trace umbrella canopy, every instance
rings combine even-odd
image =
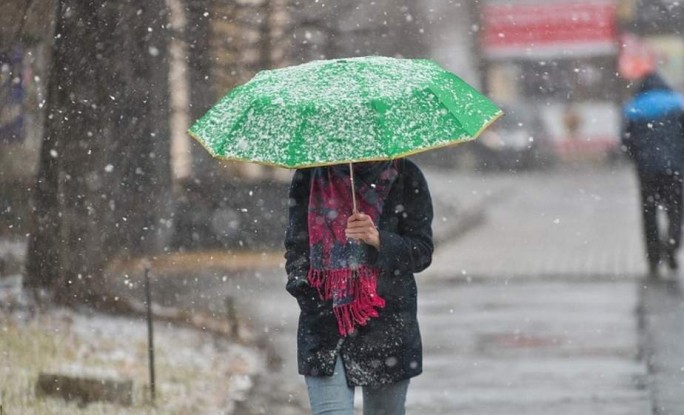
[[[399,59],[384,57],[356,58],[315,61],[296,66],[259,72],[252,80],[232,90],[191,127],[189,133],[215,157],[228,160],[246,161],[289,168],[298,168],[364,161],[393,159],[444,146],[474,139],[503,113],[493,103],[461,79],[428,60]]]

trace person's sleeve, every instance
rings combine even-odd
[[[307,307],[316,301],[316,290],[308,284],[307,277],[309,266],[308,214],[308,203],[310,188],[310,174],[308,170],[297,170],[293,177],[288,196],[288,224],[285,237],[285,266],[287,277],[286,290],[297,299],[301,307]]]
[[[399,180],[403,180],[402,210],[396,213],[399,217],[398,233],[380,230],[380,245],[376,264],[385,270],[392,270],[416,273],[425,270],[431,263],[434,248],[432,234],[433,206],[427,183],[422,173],[414,163],[406,162]]]

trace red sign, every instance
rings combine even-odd
[[[545,4],[521,4],[517,3],[493,4],[483,6],[482,13],[483,32],[482,45],[486,54],[492,57],[527,57],[578,55],[590,55],[614,53],[616,49],[617,38],[616,19],[616,7],[613,2],[568,2]]]

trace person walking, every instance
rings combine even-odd
[[[677,254],[681,239],[682,213],[682,177],[684,170],[684,99],[669,86],[656,71],[652,70],[643,75],[637,83],[635,94],[624,106],[622,140],[623,147],[636,166],[640,189],[644,239],[650,275],[656,277],[659,272],[659,264],[666,263],[672,271],[678,268]],[[667,219],[667,225],[664,237],[661,237],[658,225],[658,212],[662,207]]]
[[[426,269],[432,261],[433,246],[431,225],[433,217],[432,203],[426,180],[417,165],[407,159],[389,161],[353,163],[353,175],[356,192],[352,193],[352,185],[349,164],[295,170],[289,196],[289,221],[285,239],[287,280],[286,289],[299,302],[300,314],[297,335],[298,370],[305,378],[313,414],[352,415],[355,389],[362,386],[364,415],[404,415],[409,380],[422,372],[422,343],[417,317],[417,289],[414,274]]]

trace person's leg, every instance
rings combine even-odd
[[[672,208],[670,230],[671,228],[670,236],[673,242],[672,242],[675,252],[680,246],[681,242],[684,201],[682,193],[683,192],[682,175],[676,175],[673,185],[672,198]]]
[[[305,376],[312,412],[313,415],[353,415],[354,388],[349,387],[347,384],[345,371],[340,357],[338,355],[333,376]]]
[[[640,179],[640,187],[643,227],[647,261],[651,272],[657,272],[657,268],[660,258],[660,243],[656,216],[658,204],[657,180],[647,176],[642,176]]]
[[[680,245],[681,238],[682,214],[682,177],[678,174],[668,176],[666,193],[667,192],[665,207],[668,218],[668,237],[665,242],[665,246],[668,264],[671,269],[678,269],[676,253]]]
[[[367,386],[363,387],[363,415],[405,415],[405,406],[407,391],[410,381],[408,379],[394,383],[377,386]]]

